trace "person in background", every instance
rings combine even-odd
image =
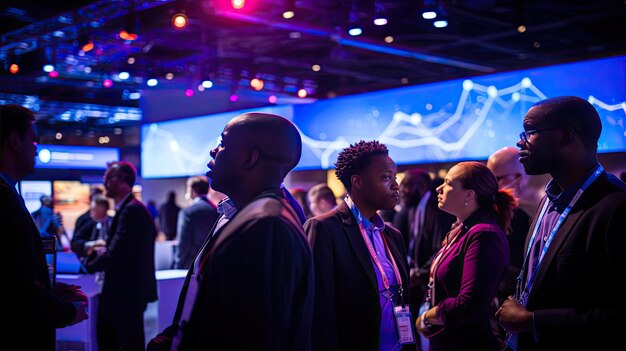
[[[309,191],[307,195],[310,209],[312,216],[318,216],[322,214],[330,211],[336,208],[337,204],[336,197],[331,188],[325,183],[315,184]]]
[[[506,233],[509,246],[509,252],[510,262],[506,270],[506,274],[499,287],[497,295],[492,304],[494,314],[503,301],[515,292],[516,281],[523,262],[524,244],[529,229],[530,221],[530,217],[522,208],[518,206],[514,210],[509,230]],[[487,166],[495,175],[500,189],[510,189],[518,204],[520,203],[520,197],[523,193],[523,189],[527,183],[527,176],[522,166],[518,160],[518,149],[511,147],[503,147],[488,157]],[[495,334],[501,343],[503,343],[506,333],[503,328],[499,325],[494,317],[492,320],[492,328]]]
[[[15,298],[3,305],[2,316],[5,321],[0,333],[3,345],[18,345],[13,349],[55,351],[55,329],[73,325],[86,319],[87,297],[80,291],[78,286],[57,282],[53,287],[50,277],[39,231],[26,207],[23,199],[16,191],[15,184],[34,172],[37,138],[34,126],[35,116],[31,110],[18,105],[0,105],[0,208],[0,221],[2,225],[0,232],[7,249],[0,257],[0,266],[4,269],[3,278],[5,288],[11,290]]]
[[[417,316],[420,306],[423,302],[428,287],[430,267],[433,257],[441,247],[442,241],[456,219],[454,216],[438,208],[437,195],[432,186],[430,174],[424,169],[417,168],[407,170],[399,187],[402,209],[394,215],[393,224],[403,235],[405,244],[408,248],[408,258],[410,270],[411,308],[412,313]]]
[[[187,182],[187,189],[186,193],[192,200],[192,205],[180,211],[178,221],[178,227],[177,236],[178,244],[174,259],[174,269],[189,269],[196,255],[200,250],[218,217],[216,206],[208,200],[207,195],[209,191],[209,184],[206,178],[200,176],[191,178]]]
[[[384,222],[376,211],[383,209],[393,209],[399,200],[399,187],[396,181],[397,166],[389,156],[386,146],[376,141],[360,141],[340,152],[336,162],[336,175],[349,192],[344,201],[336,209],[308,220],[304,227],[313,250],[315,266],[315,307],[312,334],[312,350],[386,350],[415,349],[415,336],[412,332],[412,318],[397,319],[396,308],[408,311],[409,293],[409,279],[406,252],[400,232]]]
[[[136,180],[136,172],[134,166],[127,161],[111,162],[104,175],[104,184],[107,196],[115,201],[116,213],[109,230],[105,248],[96,249],[86,262],[85,267],[89,273],[104,272],[104,280],[98,302],[97,333],[98,349],[103,350],[135,350],[144,349],[145,344],[144,327],[144,312],[148,303],[157,300],[157,291],[155,275],[154,242],[157,235],[153,220],[145,206],[130,193]]]
[[[79,228],[73,235],[71,244],[72,250],[84,263],[88,257],[92,255],[94,251],[106,247],[106,242],[108,235],[108,231],[111,226],[113,217],[108,216],[108,212],[110,205],[109,201],[104,195],[96,195],[92,197],[90,205],[90,214],[91,222]]]
[[[150,214],[155,221],[158,217],[158,211],[156,201],[152,199],[151,199],[147,202],[146,206]]]
[[[93,223],[93,220],[91,216],[91,205],[93,201],[94,196],[103,194],[103,190],[99,187],[95,187],[90,190],[89,199],[89,209],[78,217],[75,223],[74,229],[74,233],[72,237],[72,242],[77,232],[81,231],[82,228]],[[72,247],[73,250],[73,244]]]
[[[550,174],[553,178],[546,187],[546,193],[531,224],[526,241],[524,261],[515,295],[508,298],[496,313],[496,318],[508,332],[507,346],[514,350],[606,350],[620,348],[626,324],[624,317],[626,293],[622,279],[626,274],[626,185],[604,170],[597,160],[597,148],[602,129],[601,119],[594,106],[584,99],[572,96],[564,96],[543,100],[531,107],[524,118],[523,131],[518,142],[519,159],[528,175]]]
[[[161,205],[158,211],[160,229],[165,235],[166,240],[174,240],[176,236],[178,215],[181,208],[177,205],[176,200],[176,195],[174,191],[170,191],[167,196],[167,201]]]
[[[261,113],[246,113],[231,120],[224,129],[221,142],[212,152],[208,175],[212,188],[227,195],[217,206],[221,216],[190,269],[182,289],[173,324],[148,343],[148,350],[309,350],[313,304],[314,277],[312,255],[302,229],[301,219],[294,206],[300,206],[287,199],[288,193],[281,185],[283,179],[299,163],[302,147],[301,137],[296,127],[288,120],[276,115]]]
[[[500,190],[495,176],[486,166],[477,162],[462,162],[452,167],[444,179],[444,183],[437,188],[439,208],[457,217],[457,225],[446,236],[441,248],[434,258],[430,268],[430,279],[425,303],[422,307],[416,322],[416,329],[429,340],[430,350],[436,351],[445,350],[499,350],[500,344],[492,332],[490,324],[491,313],[490,304],[504,275],[506,267],[509,263],[509,250],[505,232],[509,229],[511,219],[516,203],[509,190]]]
[[[60,214],[55,214],[53,208],[53,198],[47,195],[42,195],[40,198],[41,207],[35,211],[31,214],[36,225],[41,235],[57,235],[62,228],[62,218]]]
[[[312,216],[311,212],[307,203],[307,195],[308,193],[305,189],[301,188],[293,188],[289,190],[289,192],[298,203],[302,209],[304,213],[305,220],[311,217]]]

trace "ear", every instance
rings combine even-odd
[[[563,135],[561,141],[561,146],[564,146],[570,144],[575,141],[576,135],[574,131],[571,127],[565,127],[567,128],[563,128]]]
[[[245,168],[252,168],[256,166],[259,161],[260,155],[259,151],[256,149],[251,149],[248,153],[244,161],[243,166]]]
[[[465,201],[468,202],[474,198],[475,198],[475,191],[473,189],[469,189],[466,194]]]
[[[353,189],[362,190],[363,188],[363,178],[359,175],[355,174],[351,176],[351,181],[352,187]]]
[[[8,142],[8,146],[13,150],[20,150],[24,141],[17,131],[13,131],[9,133]]]

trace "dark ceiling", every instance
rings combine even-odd
[[[144,0],[124,1],[4,1],[0,8],[0,59],[3,65],[0,75],[0,93],[34,94],[44,101],[66,101],[121,106],[138,106],[138,101],[128,99],[128,94],[143,89],[195,89],[202,80],[211,79],[217,88],[252,90],[248,81],[256,76],[266,83],[260,94],[295,94],[298,89],[305,88],[311,97],[319,99],[390,88],[626,53],[626,1],[499,1],[477,0],[458,1],[342,0],[247,0],[242,10],[234,10],[231,0],[157,1]],[[446,28],[435,28],[432,21],[421,18],[421,11],[429,4],[441,5],[449,24]],[[183,10],[191,23],[183,30],[175,30],[171,24],[172,15]],[[119,30],[136,25],[138,40],[126,41],[120,39]],[[346,31],[351,22],[359,22],[363,27],[363,35],[350,37]],[[59,77],[51,78],[41,69],[46,62],[54,64]],[[372,21],[376,13],[385,13],[389,22],[384,26],[375,26]],[[80,48],[84,39],[93,40],[94,49],[81,55]],[[285,20],[281,14],[290,6],[295,7],[295,17]],[[147,87],[146,82],[151,76],[160,79],[158,87]],[[21,69],[17,74],[10,74],[9,67],[16,61]],[[130,79],[118,80],[117,72],[130,72]],[[105,89],[102,84],[104,79],[112,79],[113,86]],[[170,72],[175,77],[168,81],[163,77]],[[312,71],[312,65],[320,65],[320,71]],[[135,59],[134,65],[127,64],[130,57]],[[394,39],[389,43],[384,40],[389,35]],[[518,30],[523,24],[525,31]]]

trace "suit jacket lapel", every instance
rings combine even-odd
[[[348,206],[344,202],[338,207],[337,212],[340,217],[341,221],[344,225],[344,232],[347,237],[349,242],[370,280],[374,289],[378,290],[378,284],[375,273],[368,250],[365,244],[357,222]]]
[[[529,301],[535,293],[537,285],[539,286],[548,268],[556,257],[559,250],[570,234],[575,225],[585,211],[585,208],[581,209],[581,204],[584,204],[587,196],[583,195],[576,204],[563,223],[557,232],[541,263],[529,294]],[[591,190],[592,189],[587,189],[587,191]]]
[[[381,233],[384,237],[389,248],[390,253],[395,261],[399,271],[398,273],[403,281],[397,283],[401,283],[406,292],[409,288],[407,284],[409,283],[403,280],[409,274],[406,270],[404,265],[400,264],[401,260],[406,259],[402,257],[400,248],[397,245],[397,241],[393,238],[391,230],[386,227],[385,226],[385,230]]]
[[[107,244],[109,243],[113,236],[117,228],[117,227],[119,220],[120,215],[123,210],[134,198],[134,197],[131,193],[131,195],[127,197],[120,207],[116,212],[111,224],[108,230],[107,240]]]

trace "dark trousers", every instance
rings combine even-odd
[[[99,299],[97,323],[97,336],[98,348],[100,351],[137,350],[145,350],[144,318],[143,318],[145,307],[130,306],[122,301],[108,301],[100,295]]]

